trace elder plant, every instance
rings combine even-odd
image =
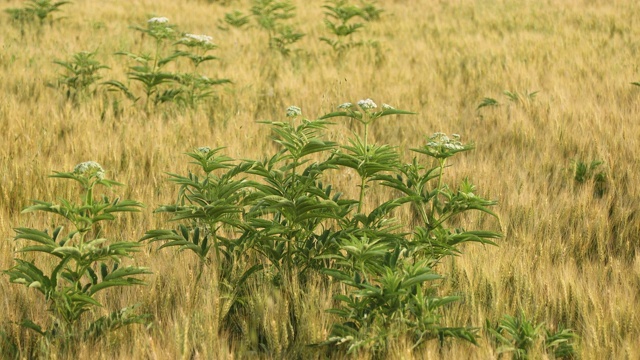
[[[96,53],[92,52],[83,51],[75,54],[68,61],[58,60],[54,60],[54,63],[60,66],[64,69],[64,73],[60,75],[57,85],[66,89],[66,97],[70,100],[77,100],[92,93],[90,89],[102,78],[99,73],[102,69],[108,69],[109,67],[100,63],[95,57]]]
[[[12,20],[22,23],[31,22],[36,18],[39,20],[39,24],[43,25],[46,19],[51,18],[55,12],[61,11],[61,6],[71,3],[71,1],[58,1],[54,2],[50,0],[26,0],[23,8],[9,8],[4,11],[8,13]]]
[[[388,343],[399,337],[407,337],[417,347],[426,340],[454,337],[475,343],[477,329],[465,327],[443,327],[438,323],[448,303],[459,300],[458,296],[439,296],[435,290],[440,279],[434,268],[443,257],[458,254],[459,245],[466,242],[494,244],[492,240],[501,237],[499,233],[448,227],[449,222],[469,210],[477,210],[497,216],[487,208],[497,203],[475,195],[475,188],[467,179],[454,191],[443,180],[447,159],[458,153],[471,150],[474,146],[461,143],[459,135],[448,136],[442,133],[435,133],[427,139],[427,144],[412,151],[432,157],[435,166],[426,167],[415,157],[410,164],[402,164],[394,146],[369,144],[368,129],[383,116],[411,114],[384,104],[380,110],[371,99],[360,100],[356,105],[346,103],[339,106],[339,111],[325,115],[322,119],[346,117],[362,123],[363,135],[356,135],[349,141],[351,145],[334,152],[334,161],[337,165],[354,169],[361,176],[357,213],[342,218],[340,222],[343,233],[337,240],[339,251],[322,257],[331,260],[331,266],[322,271],[344,284],[349,291],[335,296],[338,306],[330,311],[341,318],[342,322],[335,324],[325,345],[338,345],[348,352],[356,352],[363,349],[383,356],[386,352]],[[370,212],[365,211],[366,189],[375,185],[398,190],[400,195],[373,206]],[[392,211],[406,203],[420,214],[418,222],[406,231],[406,226],[397,224]]]
[[[167,65],[175,60],[179,56],[175,53],[164,56],[163,51],[167,43],[177,37],[176,31],[174,26],[170,24],[168,18],[164,17],[153,17],[147,21],[147,27],[133,27],[137,30],[150,37],[154,40],[154,48],[152,53],[139,53],[139,54],[123,51],[117,52],[116,55],[125,56],[138,64],[129,67],[130,71],[127,74],[130,80],[138,83],[143,86],[144,98],[144,110],[149,113],[150,104],[158,105],[160,103],[169,101],[177,95],[177,90],[172,88],[162,90],[162,86],[171,82],[176,78],[175,74],[165,69]],[[108,80],[105,84],[123,92],[127,97],[135,102],[139,99],[129,87],[123,83],[115,80]]]
[[[211,37],[207,35],[186,34],[175,44],[183,46],[186,50],[175,51],[179,56],[189,59],[193,69],[193,71],[189,73],[178,74],[177,80],[182,86],[178,96],[180,101],[185,105],[194,108],[203,100],[212,96],[213,92],[212,87],[216,85],[231,83],[230,79],[212,79],[204,75],[199,72],[199,66],[206,62],[219,59],[216,57],[207,53],[218,47],[213,43]]]
[[[290,0],[276,1],[278,0],[252,0],[251,12],[259,28],[268,33],[268,44],[270,49],[278,50],[283,55],[289,55],[291,51],[290,46],[303,38],[305,34],[298,31],[292,25],[285,22],[289,19],[295,17],[295,7]]]
[[[52,214],[64,223],[51,231],[21,227],[16,229],[15,241],[24,243],[18,254],[30,254],[29,260],[16,257],[14,267],[4,271],[12,283],[20,284],[41,294],[41,305],[47,308],[52,320],[49,324],[38,324],[30,319],[23,319],[20,324],[43,336],[46,341],[59,342],[64,349],[72,349],[77,342],[94,338],[123,326],[144,321],[145,316],[134,314],[132,306],[116,310],[107,315],[96,318],[85,318],[102,306],[97,296],[106,289],[145,284],[139,276],[151,273],[146,267],[121,265],[124,259],[133,257],[140,247],[138,242],[109,240],[104,231],[108,222],[115,220],[118,213],[137,212],[143,205],[136,201],[111,198],[104,194],[97,196],[99,187],[109,188],[123,184],[105,178],[104,170],[97,162],[89,161],[77,165],[72,172],[56,172],[50,177],[71,180],[77,183],[81,189],[80,202],[60,198],[57,204],[43,201],[34,201],[35,204],[24,209],[22,213],[41,212]]]
[[[104,83],[114,90],[120,91],[136,103],[140,98],[144,98],[144,109],[147,114],[151,111],[151,106],[156,107],[161,104],[172,103],[194,108],[203,100],[213,95],[213,86],[231,82],[227,79],[212,79],[200,73],[200,66],[204,63],[218,58],[208,53],[216,48],[209,35],[181,34],[169,21],[166,17],[153,17],[147,21],[147,27],[135,27],[135,29],[148,36],[154,40],[153,51],[149,53],[133,53],[124,51],[116,53],[136,62],[136,65],[130,66],[127,74],[130,82],[138,83],[142,87],[143,95],[137,97],[135,88],[116,80],[110,80]],[[192,71],[181,73],[170,69],[170,64],[181,58],[188,58],[191,64]],[[171,53],[166,49],[171,46],[175,47]]]
[[[410,340],[416,348],[430,339],[459,338],[475,343],[476,330],[465,325],[450,327],[441,325],[440,320],[450,303],[457,301],[460,297],[437,293],[437,286],[444,276],[437,273],[437,265],[445,257],[460,254],[459,245],[468,242],[490,244],[502,235],[495,232],[454,227],[450,224],[465,212],[474,210],[497,216],[488,209],[497,202],[482,198],[469,180],[454,187],[446,182],[447,160],[454,155],[471,150],[474,145],[462,143],[460,136],[436,133],[426,139],[426,144],[413,150],[417,155],[407,165],[401,161],[396,147],[371,140],[370,130],[389,116],[407,116],[415,113],[384,104],[379,108],[371,98],[344,104],[335,111],[313,120],[303,117],[300,107],[290,106],[283,121],[262,121],[270,127],[277,150],[263,159],[238,161],[223,155],[221,148],[201,148],[187,154],[199,169],[186,175],[170,174],[170,180],[179,185],[177,202],[159,207],[156,211],[170,213],[178,228],[149,230],[143,240],[162,243],[161,248],[171,247],[191,251],[202,260],[197,278],[212,264],[221,282],[231,292],[234,300],[247,293],[246,281],[260,270],[272,275],[272,284],[286,293],[284,285],[297,280],[303,292],[310,273],[319,274],[340,284],[333,308],[328,310],[338,317],[327,338],[316,346],[333,345],[328,349],[352,353],[363,351],[379,356],[387,355],[388,344],[402,337]],[[344,145],[325,139],[324,132],[332,119],[346,118],[359,123],[360,129]],[[348,189],[338,189],[330,183],[332,172],[348,170],[358,173],[356,199],[343,196]],[[395,217],[396,210],[406,207],[417,214],[415,224],[400,224]],[[393,190],[389,199],[374,204],[368,195],[371,188]],[[299,317],[294,313],[291,318],[293,330],[305,325],[295,322]],[[268,344],[256,344],[264,351],[269,351]],[[236,308],[247,306],[247,302],[237,301]]]
[[[353,39],[355,34],[365,27],[364,22],[358,22],[358,20],[368,22],[378,20],[383,10],[377,7],[374,2],[364,3],[360,6],[353,5],[345,0],[332,0],[326,2],[323,6],[325,18],[324,23],[326,28],[330,34],[328,37],[319,37],[320,41],[330,45],[338,59],[342,58],[348,50],[365,45],[378,46],[376,42],[370,41],[357,41]]]

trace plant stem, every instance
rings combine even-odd
[[[212,234],[212,239],[216,257],[216,267],[217,265],[219,269],[221,264],[220,261],[220,257],[219,248],[217,240],[216,232],[214,227],[212,227],[212,231],[211,236]]]
[[[366,176],[362,176],[361,179],[360,192],[357,213],[361,213],[363,205],[366,185],[366,180],[367,180]],[[367,142],[368,134],[368,125],[369,125],[368,121],[363,122],[364,126],[364,160],[365,166],[368,161],[368,140]]]
[[[436,194],[432,203],[432,217],[433,217],[435,213],[436,207],[441,189],[442,183],[442,178],[446,159],[438,159],[440,164],[440,168],[438,178],[438,182],[436,190]]]

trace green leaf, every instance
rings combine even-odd
[[[336,279],[344,282],[349,283],[353,282],[353,278],[349,275],[342,271],[334,269],[328,269],[326,268],[321,270],[322,273],[326,275],[330,276]]]
[[[106,85],[113,88],[113,89],[117,91],[121,91],[128,99],[134,101],[132,102],[136,102],[139,98],[134,95],[129,89],[128,87],[121,82],[114,80],[110,80],[102,83],[104,85]]]
[[[67,246],[62,246],[64,247],[59,247],[54,249],[52,252],[54,254],[60,254],[66,256],[70,256],[76,259],[80,259],[82,256],[81,252],[76,248],[75,247]]]
[[[78,302],[96,306],[101,307],[102,307],[102,304],[101,304],[90,296],[80,293],[75,293],[69,296],[69,298],[74,302]]]
[[[46,336],[46,334],[43,330],[42,327],[36,324],[30,320],[28,319],[23,319],[18,325],[22,326],[23,327],[34,331],[43,336]]]
[[[411,277],[408,279],[402,282],[403,287],[410,287],[417,284],[421,284],[426,281],[430,281],[442,279],[442,276],[432,273],[425,273],[427,274],[423,274]]]

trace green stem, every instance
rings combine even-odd
[[[425,225],[429,226],[429,220],[426,212],[421,203],[420,205],[416,205],[424,223],[425,223]]]
[[[436,194],[433,200],[432,205],[432,216],[434,216],[440,193],[442,184],[442,178],[446,159],[438,159],[440,164],[440,168],[438,178],[438,182],[436,190]]]
[[[452,213],[449,213],[451,214],[448,214],[439,219],[438,220],[432,227],[431,225],[431,229],[435,229],[436,228],[446,221],[454,215],[456,214]]]
[[[216,267],[217,265],[219,269],[220,267],[220,255],[219,248],[217,240],[216,232],[217,231],[213,230],[211,236],[212,234],[212,239],[215,252],[216,260]],[[216,228],[211,228],[214,229]]]
[[[156,73],[158,66],[158,61],[160,50],[160,40],[156,38],[156,49],[154,59],[154,61],[151,73],[152,75],[152,82],[154,85],[147,86],[146,93],[145,111],[149,114],[149,102],[151,94],[154,92],[155,84],[155,79]]]
[[[366,183],[366,178],[364,177],[362,177],[360,188],[361,188],[359,198],[359,200],[357,212],[360,213],[361,213],[363,204],[365,191]]]
[[[367,180],[366,176],[362,176],[361,179],[360,192],[357,213],[361,213],[363,205],[366,185],[366,180]],[[366,164],[368,161],[368,126],[369,124],[366,120],[364,123],[363,121],[364,127],[364,163]]]

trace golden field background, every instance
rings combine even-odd
[[[629,84],[640,79],[640,3],[633,1],[588,0],[544,1],[377,1],[384,11],[380,21],[370,23],[356,36],[380,41],[380,52],[366,48],[351,50],[340,63],[318,37],[328,35],[322,21],[322,2],[295,1],[298,10],[294,22],[307,36],[294,46],[305,52],[285,58],[268,48],[265,34],[256,28],[223,32],[216,28],[217,21],[234,8],[248,13],[250,1],[231,1],[226,6],[205,1],[75,1],[54,17],[65,17],[51,26],[19,28],[3,12],[0,21],[0,270],[12,267],[14,226],[30,226],[42,229],[56,225],[40,215],[19,215],[32,199],[52,201],[59,197],[73,197],[76,191],[65,182],[46,177],[54,171],[71,171],[76,163],[95,159],[107,170],[108,177],[128,185],[114,192],[147,204],[143,213],[121,218],[109,236],[136,240],[148,229],[166,227],[164,219],[151,213],[155,207],[174,201],[177,188],[167,181],[166,172],[187,173],[186,152],[198,146],[227,146],[226,153],[233,158],[261,158],[274,150],[267,127],[256,120],[281,120],[288,105],[298,105],[309,119],[331,111],[340,103],[368,98],[419,114],[382,120],[371,131],[376,142],[397,145],[408,161],[410,147],[419,147],[432,132],[459,133],[478,148],[454,159],[447,175],[453,184],[467,175],[478,187],[480,194],[499,201],[500,220],[468,217],[466,227],[499,230],[505,234],[498,247],[467,246],[463,255],[439,271],[450,275],[442,291],[460,293],[466,297],[448,313],[444,323],[477,326],[523,309],[528,317],[553,328],[560,323],[580,334],[579,353],[582,359],[640,359],[640,212],[640,87]],[[148,45],[130,25],[143,25],[150,16],[166,16],[184,32],[212,35],[219,48],[214,52],[222,60],[204,65],[209,76],[230,78],[234,84],[217,87],[217,98],[196,112],[162,108],[148,116],[123,99],[119,116],[100,95],[75,105],[65,100],[62,91],[49,87],[62,69],[51,62],[82,50],[97,51],[99,60],[112,68],[103,72],[104,79],[125,80],[127,62],[113,52],[145,50]],[[173,359],[194,357],[202,359],[255,357],[217,331],[217,309],[224,300],[215,293],[192,295],[194,256],[147,250],[135,259],[141,265],[150,266],[155,275],[147,277],[149,285],[108,294],[104,302],[115,309],[138,301],[156,318],[153,327],[133,326],[112,334],[97,346],[82,348],[80,358],[111,359]],[[331,295],[320,291],[300,295],[292,303],[261,287],[249,301],[261,326],[272,327],[270,344],[282,351],[269,355],[275,358],[323,357],[302,345],[324,340],[333,318],[323,310],[331,306]],[[10,282],[5,275],[0,278],[0,327],[29,343],[33,336],[11,323],[25,317],[46,322],[47,316],[38,295]],[[478,347],[461,342],[448,343],[443,350],[434,343],[412,354],[404,344],[397,344],[396,358],[496,359],[496,351],[483,336]],[[571,160],[604,160],[608,186],[603,197],[593,196],[593,184],[578,185],[573,178]],[[290,346],[286,320],[289,307],[295,307],[310,326]],[[511,103],[502,91],[540,91],[534,99]],[[347,122],[333,127],[329,137],[343,143],[350,132]],[[333,179],[336,186],[356,192],[356,182],[344,174]],[[497,99],[502,106],[475,109],[485,96]],[[20,1],[2,1],[0,9],[22,6]],[[369,202],[386,197],[377,192]],[[539,348],[533,358],[544,358]]]

